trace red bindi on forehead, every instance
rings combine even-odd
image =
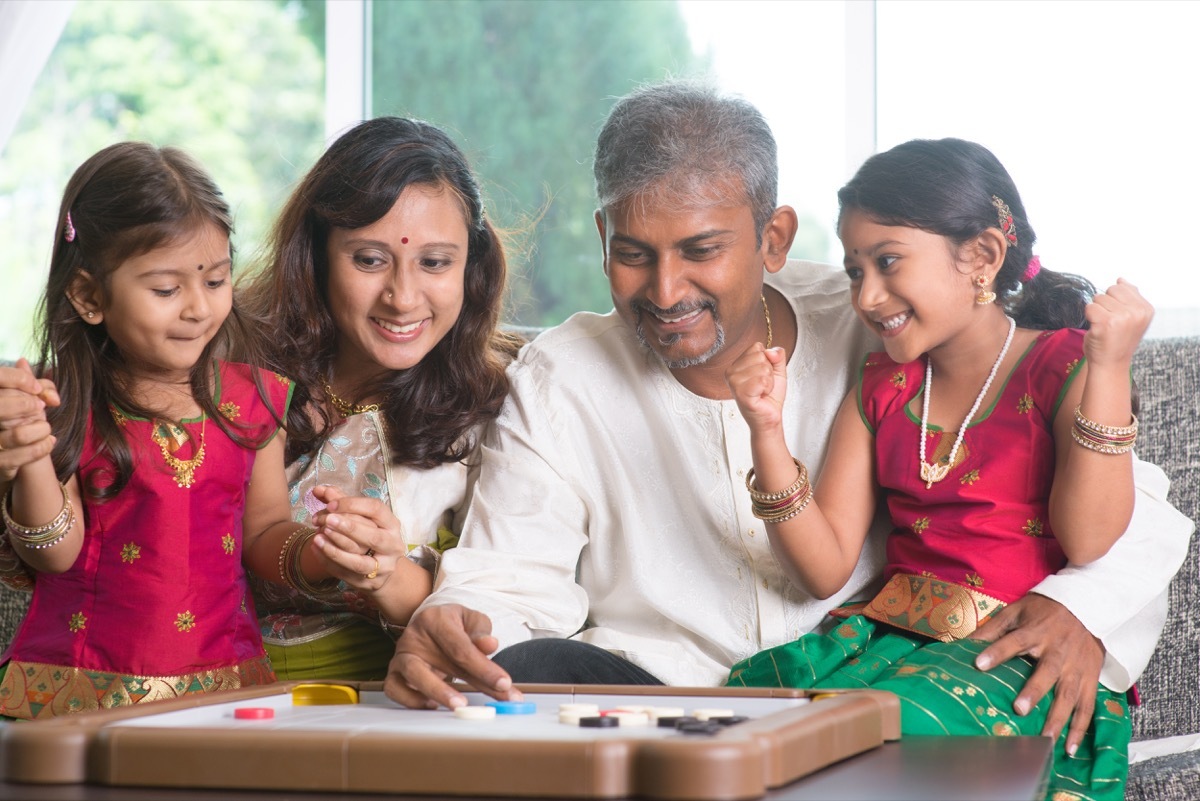
[[[405,236],[401,238],[401,242],[402,244],[406,244],[409,242],[409,238]]]

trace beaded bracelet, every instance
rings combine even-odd
[[[1138,422],[1135,415],[1130,426],[1109,426],[1098,423],[1082,415],[1079,405],[1075,410],[1071,434],[1074,441],[1081,446],[1099,453],[1115,455],[1127,453],[1133,448],[1138,432]]]
[[[406,625],[397,624],[390,622],[385,616],[381,609],[378,613],[378,620],[381,628],[392,640],[396,640],[402,635],[406,628]]]
[[[317,529],[305,526],[297,529],[289,536],[280,552],[278,565],[281,580],[288,587],[313,600],[319,600],[337,586],[337,579],[333,578],[314,584],[307,580],[303,573],[301,562],[304,549],[317,533]]]
[[[60,512],[49,522],[41,526],[31,527],[24,526],[13,520],[10,513],[12,489],[11,486],[0,508],[5,528],[12,539],[28,548],[41,549],[52,547],[62,541],[70,531],[74,523],[73,507],[64,485],[59,484],[63,499],[63,506]]]
[[[753,486],[755,472],[753,468],[747,474],[746,485],[751,497],[752,514],[766,523],[780,523],[799,515],[807,507],[813,496],[813,492],[806,467],[798,460],[793,458],[798,471],[798,477],[791,485],[784,489],[773,493],[765,493],[758,490]]]

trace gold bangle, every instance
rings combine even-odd
[[[338,586],[338,580],[333,578],[314,584],[306,579],[302,571],[301,562],[304,549],[317,533],[317,529],[306,526],[298,529],[288,538],[280,555],[281,576],[287,586],[313,600],[320,600]]]
[[[781,500],[799,491],[808,481],[808,475],[806,467],[797,459],[793,457],[792,461],[798,469],[798,476],[791,486],[777,492],[765,493],[757,489],[753,485],[755,474],[754,468],[750,469],[746,477],[746,487],[750,494],[752,500],[759,502],[771,502]]]
[[[1075,410],[1071,432],[1072,438],[1080,446],[1099,453],[1114,455],[1124,454],[1132,450],[1136,440],[1138,431],[1138,419],[1133,415],[1131,424],[1127,426],[1111,426],[1102,424],[1085,417],[1078,405]]]
[[[783,503],[765,507],[752,502],[752,514],[766,523],[780,523],[789,520],[803,512],[813,498],[813,491],[811,485],[806,483],[802,489],[789,498]]]
[[[286,564],[287,557],[290,552],[290,547],[297,536],[309,529],[303,527],[293,530],[284,543],[278,555],[278,573],[280,582],[290,587],[292,586],[287,573]]]
[[[747,475],[747,487],[751,496],[751,510],[753,515],[766,523],[779,523],[789,520],[803,512],[814,496],[806,467],[798,460],[793,457],[798,473],[797,479],[788,487],[777,492],[763,493],[753,488],[754,469]]]
[[[64,539],[69,532],[74,522],[73,506],[66,491],[64,484],[59,484],[63,499],[63,506],[59,513],[49,522],[40,526],[32,527],[23,526],[12,519],[10,511],[12,490],[11,485],[0,508],[5,528],[13,540],[33,549],[47,548],[57,544]]]

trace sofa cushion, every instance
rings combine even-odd
[[[1172,482],[1169,500],[1184,514],[1196,521],[1200,513],[1200,337],[1151,340],[1143,343],[1134,362],[1134,376],[1139,387],[1141,406],[1138,456],[1161,467]],[[1200,609],[1200,538],[1193,537],[1185,563],[1170,586],[1168,620],[1158,647],[1138,685],[1143,705],[1132,710],[1133,740],[1152,739],[1200,731],[1200,626],[1197,619]]]
[[[1138,762],[1131,765],[1126,790],[1126,801],[1195,801],[1200,793],[1200,752],[1192,751]]]

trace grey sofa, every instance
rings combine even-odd
[[[1162,467],[1172,481],[1171,502],[1193,520],[1200,519],[1200,337],[1152,340],[1143,344],[1133,368],[1141,393],[1143,431],[1138,447],[1139,456]],[[1200,537],[1193,537],[1185,563],[1170,587],[1170,617],[1157,651],[1139,683],[1143,703],[1132,712],[1134,740],[1148,740],[1200,731]],[[1160,801],[1195,801],[1200,798],[1200,750],[1138,762],[1131,767],[1126,798]],[[0,643],[8,644],[28,602],[28,595],[0,588]]]
[[[1192,520],[1200,520],[1200,337],[1153,340],[1143,343],[1133,369],[1141,393],[1143,435],[1139,436],[1138,453],[1141,458],[1159,465],[1172,480],[1170,501]],[[1170,611],[1167,624],[1151,662],[1138,683],[1143,705],[1132,710],[1133,740],[1146,740],[1200,732],[1200,537],[1193,536],[1185,563],[1170,586]],[[1195,801],[1200,798],[1200,750],[1138,762],[1131,766],[1126,798],[1162,801]]]

